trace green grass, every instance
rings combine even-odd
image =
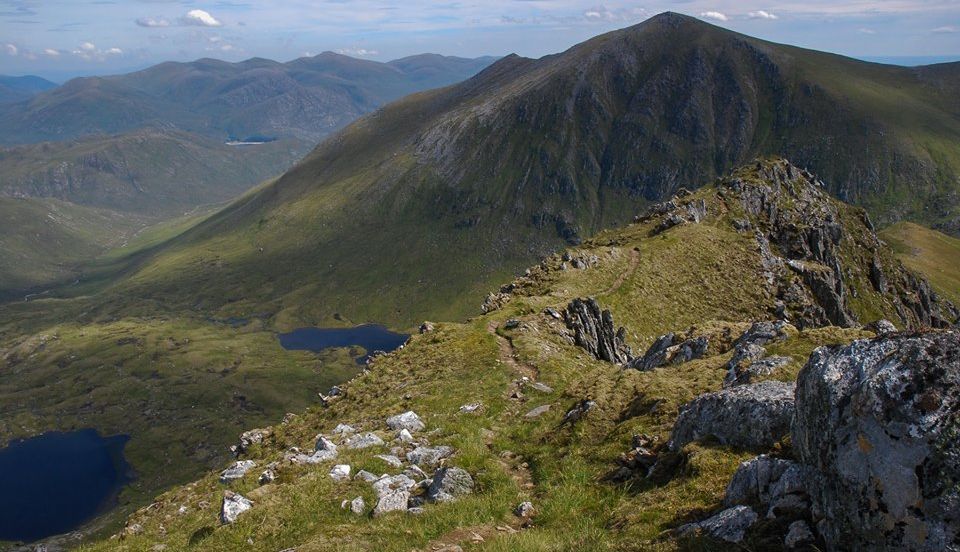
[[[893,249],[906,266],[927,278],[936,292],[956,305],[960,304],[960,240],[928,228],[916,224],[903,222],[884,229],[879,234]]]
[[[709,187],[697,195],[708,199],[711,216],[701,224],[682,225],[650,238],[653,221],[599,234],[572,253],[598,256],[597,264],[585,270],[560,270],[560,256],[551,257],[516,281],[513,297],[501,310],[460,323],[440,323],[436,331],[415,337],[404,349],[378,359],[371,369],[344,385],[345,396],[326,408],[313,407],[286,424],[274,427],[274,435],[250,454],[260,467],[279,459],[290,446],[310,449],[316,436],[343,422],[390,437],[382,420],[410,408],[424,417],[429,443],[454,445],[458,452],[448,463],[468,469],[476,477],[478,492],[453,504],[429,505],[422,516],[358,517],[340,510],[340,501],[362,495],[372,508],[374,496],[363,482],[334,483],[325,475],[330,466],[284,466],[276,483],[261,488],[256,484],[257,470],[229,487],[254,499],[255,507],[232,526],[221,526],[216,519],[224,489],[214,473],[164,494],[129,520],[143,527],[143,534],[87,544],[81,550],[152,550],[158,543],[177,550],[229,551],[240,547],[251,550],[411,550],[450,544],[477,550],[716,550],[716,543],[679,541],[671,533],[678,525],[704,517],[719,506],[728,480],[741,461],[763,451],[738,450],[707,443],[689,444],[683,464],[660,480],[633,479],[622,485],[605,481],[636,432],[667,441],[680,406],[698,395],[721,387],[730,352],[647,372],[629,371],[594,359],[565,339],[563,324],[543,314],[544,307],[563,308],[573,297],[595,296],[628,331],[628,341],[639,355],[658,334],[692,328],[721,340],[724,334],[735,337],[753,320],[765,318],[772,299],[763,293],[754,241],[732,230],[731,219],[742,214],[721,209],[718,196]],[[824,328],[799,332],[791,327],[788,340],[768,345],[769,353],[789,356],[794,360],[770,379],[793,380],[813,348],[873,335],[858,329]],[[851,237],[844,246],[852,286],[866,286],[855,277],[863,263],[856,245],[864,229],[855,209],[842,208]],[[376,473],[391,471],[372,457],[377,451],[343,451],[337,461]],[[521,401],[510,398],[516,380],[528,371],[555,390],[545,394],[527,388]],[[864,318],[878,309],[890,317],[892,307],[863,287],[856,307]],[[578,425],[561,425],[565,411],[586,397],[598,406]],[[531,500],[539,513],[530,527],[520,529],[510,510],[523,500]],[[767,549],[783,538],[776,527],[761,530],[745,545],[750,549]],[[553,407],[539,419],[527,420],[522,414],[545,403]],[[485,405],[478,415],[459,414],[459,405],[478,402]],[[511,317],[523,321],[519,329],[490,331]],[[788,441],[779,447],[779,454],[791,454]]]

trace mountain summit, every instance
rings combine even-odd
[[[408,324],[425,317],[458,317],[474,309],[483,288],[565,243],[574,244],[601,229],[627,221],[643,206],[670,196],[684,183],[706,182],[761,154],[782,154],[821,176],[831,194],[867,208],[875,220],[884,222],[903,217],[945,223],[957,215],[956,189],[960,170],[960,118],[954,99],[960,92],[959,67],[902,68],[860,62],[843,57],[764,42],[670,12],[626,29],[602,35],[559,54],[535,60],[509,55],[462,84],[406,97],[364,118],[330,138],[275,183],[239,201],[158,254],[152,273],[164,275],[158,282],[147,271],[132,278],[137,293],[191,303],[241,312],[282,311],[308,321],[348,312],[351,317]],[[216,271],[201,260],[216,251]]]

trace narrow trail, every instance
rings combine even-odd
[[[518,360],[515,347],[509,339],[501,335],[496,331],[500,328],[496,321],[491,320],[487,326],[487,331],[494,336],[498,343],[499,357],[500,361],[512,369],[519,375],[529,378],[531,382],[536,380],[539,372],[537,368],[531,365]]]
[[[629,253],[630,257],[628,268],[618,276],[611,286],[602,291],[598,294],[599,296],[608,295],[620,289],[627,279],[633,275],[639,267],[640,257],[640,251],[636,248],[631,248]]]

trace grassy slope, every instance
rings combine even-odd
[[[903,222],[889,227],[881,231],[880,235],[896,252],[905,265],[926,277],[937,292],[955,304],[960,304],[960,240],[913,223]]]
[[[53,197],[79,204],[141,214],[153,217],[178,215],[195,207],[228,201],[264,180],[288,169],[309,149],[308,143],[297,140],[284,140],[250,147],[231,147],[214,140],[186,132],[146,129],[119,135],[89,137],[68,142],[50,142],[0,149],[0,194],[21,197]]]
[[[648,237],[655,221],[599,234],[574,253],[596,254],[600,263],[585,270],[561,270],[558,256],[516,281],[518,291],[502,310],[458,324],[441,324],[437,331],[415,337],[405,349],[379,359],[372,370],[347,383],[344,397],[327,409],[315,408],[276,429],[277,435],[250,455],[261,466],[278,459],[289,446],[311,448],[315,435],[344,422],[369,430],[383,430],[384,417],[412,408],[425,418],[430,443],[453,445],[459,452],[448,464],[464,467],[476,476],[480,492],[453,504],[429,505],[423,516],[356,517],[340,509],[340,501],[361,495],[372,505],[371,487],[363,482],[334,483],[326,475],[329,465],[283,468],[277,483],[257,488],[258,470],[230,487],[253,498],[256,506],[231,527],[220,527],[216,516],[224,488],[213,474],[159,497],[150,511],[140,512],[131,519],[144,529],[141,535],[89,545],[83,550],[149,550],[158,543],[174,549],[222,551],[235,550],[391,550],[430,549],[443,543],[479,550],[548,550],[721,549],[707,542],[677,542],[668,531],[719,506],[726,483],[740,461],[755,453],[703,443],[688,446],[689,459],[663,483],[635,480],[623,486],[602,481],[636,432],[667,439],[679,406],[700,393],[720,388],[728,353],[644,373],[620,368],[592,359],[561,336],[562,324],[541,313],[546,306],[561,308],[573,297],[592,295],[612,310],[615,321],[628,329],[628,342],[640,352],[659,334],[696,326],[702,331],[739,333],[748,321],[764,316],[772,299],[760,293],[759,259],[750,235],[735,233],[730,221],[741,214],[719,209],[708,188],[709,212],[722,214],[703,223],[678,226],[658,237]],[[870,335],[861,331],[825,328],[791,333],[789,340],[769,346],[769,353],[792,356],[793,362],[772,377],[790,381],[814,347]],[[587,396],[599,404],[584,422],[571,427],[559,424],[565,410]],[[378,473],[390,471],[367,451],[344,451],[337,461]],[[526,389],[521,401],[510,399],[514,380],[527,375],[553,387],[552,394]],[[529,498],[539,511],[531,527],[519,530],[511,508]],[[881,303],[864,301],[852,305],[859,316],[891,315]],[[764,540],[779,529],[760,533],[747,549],[764,549],[777,542]],[[553,405],[548,413],[532,422],[522,414],[541,404]],[[459,405],[476,402],[485,405],[478,416],[458,414]],[[869,295],[868,287],[853,270],[850,283]],[[498,330],[511,317],[524,322],[515,330]],[[849,225],[856,210],[843,210],[842,215]]]
[[[112,247],[118,247],[149,221],[146,217],[84,207],[53,199],[20,199],[0,197],[0,298],[10,298],[13,291],[42,288],[60,283],[72,283],[79,274],[78,266]]]

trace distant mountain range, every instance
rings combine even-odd
[[[649,202],[664,199],[691,182],[706,182],[759,155],[782,154],[822,175],[832,195],[867,208],[874,219],[884,223],[906,218],[947,226],[960,215],[960,64],[908,68],[879,65],[755,39],[669,12],[627,29],[602,35],[561,53],[536,60],[510,55],[460,85],[410,96],[360,120],[326,141],[282,178],[233,204],[158,251],[150,266],[123,285],[143,296],[244,313],[283,310],[285,319],[323,320],[343,312],[355,319],[409,324],[422,317],[458,317],[475,310],[489,284],[567,243],[630,219]]]
[[[328,52],[283,63],[260,58],[233,63],[207,58],[188,63],[168,62],[125,75],[78,78],[17,104],[0,107],[0,143],[13,144],[72,139],[91,134],[116,134],[146,127],[175,128],[222,140],[258,136],[299,139],[313,143],[357,118],[390,101],[420,90],[448,85],[469,77],[491,63],[495,58],[468,59],[427,54],[381,63]]]
[[[57,84],[37,76],[8,76],[0,75],[0,104],[12,103],[22,101],[30,98],[42,92],[55,88]]]

